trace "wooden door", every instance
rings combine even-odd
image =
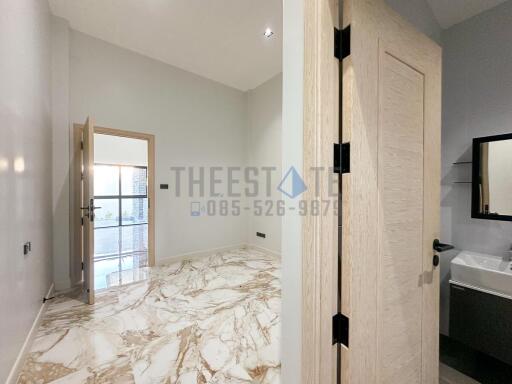
[[[82,171],[83,179],[82,192],[82,200],[83,234],[83,242],[84,288],[86,299],[89,304],[94,304],[94,209],[95,211],[94,202],[94,128],[92,120],[89,117],[83,127],[83,131],[82,135],[83,141],[83,166]]]
[[[433,240],[439,236],[440,188],[441,52],[439,46],[416,30],[393,11],[381,0],[344,0],[343,25],[351,25],[351,54],[343,62],[343,119],[342,140],[351,146],[351,172],[342,176],[343,209],[342,232],[342,312],[350,318],[349,348],[343,348],[340,362],[342,383],[359,384],[438,384],[439,271],[433,266]]]

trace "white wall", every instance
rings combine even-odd
[[[301,175],[303,168],[303,98],[304,90],[303,86],[304,70],[304,5],[303,1],[283,0],[283,60],[282,119],[282,168],[283,176],[292,165]],[[286,215],[282,219],[282,240],[281,244],[282,270],[281,284],[282,288],[282,302],[281,317],[283,325],[281,331],[281,383],[301,383],[302,321],[301,317],[302,305],[302,219],[298,213],[298,199],[290,199],[285,196],[286,207],[296,207],[294,211],[287,210]]]
[[[385,0],[387,4],[419,30],[439,43],[441,40],[441,36],[442,30],[426,0]]]
[[[53,268],[54,281],[56,290],[69,288],[72,280],[78,279],[72,274],[80,274],[71,270],[69,258],[70,250],[70,241],[68,228],[70,224],[70,190],[69,186],[70,174],[69,164],[70,148],[69,135],[67,134],[69,123],[69,25],[66,20],[52,16],[52,126],[53,148],[58,148],[58,151],[53,150],[52,159],[52,196],[53,200],[52,225],[54,229],[53,234],[53,255],[54,259]]]
[[[247,239],[249,243],[280,253],[281,249],[281,217],[276,214],[276,202],[282,198],[277,189],[281,179],[281,165],[282,95],[282,75],[278,75],[248,93],[248,120],[247,165],[254,167],[272,167],[277,170],[272,173],[271,194],[267,195],[265,184],[266,174],[260,173],[258,178],[260,186],[258,196],[249,199],[249,203],[256,199],[262,201],[273,201],[272,215],[249,215]],[[266,233],[266,238],[257,237],[256,232]]]
[[[442,153],[442,236],[445,241],[454,244],[457,248],[501,255],[509,248],[512,242],[512,223],[475,219],[471,219],[471,184],[453,184],[452,181],[466,176],[456,168],[467,167],[466,173],[470,179],[469,166],[453,166],[452,163],[461,159],[471,161],[472,139],[476,137],[508,133],[512,132],[512,22],[512,0],[447,30],[443,34],[444,62]]]
[[[0,306],[0,382],[5,382],[41,306],[43,297],[48,293],[52,279],[52,196],[51,183],[52,173],[51,140],[51,62],[50,49],[51,35],[50,16],[47,2],[39,0],[5,0],[0,2],[0,214]],[[23,243],[32,241],[32,252],[23,256]]]

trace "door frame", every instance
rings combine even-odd
[[[329,193],[330,181],[325,172],[333,172],[334,144],[339,142],[340,137],[339,114],[339,89],[340,61],[334,56],[334,28],[339,28],[339,0],[304,0],[304,81],[303,140],[303,179],[307,186],[318,186],[318,195],[314,188],[310,188],[301,196],[310,206],[313,201],[331,201],[331,207],[338,203],[338,197]],[[302,218],[302,302],[301,317],[302,321],[301,376],[303,384],[334,384],[337,380],[337,346],[332,344],[332,320],[338,309],[338,217],[331,209],[327,214],[315,216],[311,215]],[[325,170],[319,179],[315,170],[318,166]],[[333,176],[339,183],[339,174]]]
[[[83,124],[74,123],[73,126],[73,153],[72,180],[71,219],[70,228],[72,232],[73,245],[72,267],[75,282],[80,281],[78,270],[81,272],[81,265],[83,258],[83,236],[82,227],[80,222],[81,218],[81,178],[82,152],[81,145],[83,128]],[[94,126],[94,133],[143,140],[147,141],[148,149],[148,252],[148,264],[150,267],[155,266],[155,157],[155,135],[144,133],[97,126]]]

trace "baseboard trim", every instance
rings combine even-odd
[[[16,384],[19,374],[20,374],[27,355],[35,337],[43,316],[47,308],[48,302],[41,304],[40,309],[24,342],[22,346],[14,364],[6,380],[6,384]],[[54,293],[54,289],[55,285],[52,283],[45,297],[51,297]]]
[[[237,249],[254,249],[265,253],[270,254],[279,258],[281,257],[280,253],[257,245],[244,243],[243,243],[221,247],[203,250],[181,254],[156,260],[156,265],[158,266],[167,265],[175,262],[179,262],[185,260],[195,259],[200,258],[211,255],[212,253],[221,252],[231,251]]]
[[[246,247],[252,249],[253,249],[266,253],[270,254],[276,257],[281,258],[281,254],[280,253],[270,249],[253,244],[247,244]]]
[[[180,254],[156,260],[156,265],[160,266],[182,261],[185,260],[200,258],[211,255],[212,253],[219,252],[224,252],[233,250],[238,249],[242,249],[247,247],[247,244],[241,243],[242,244],[233,245],[203,250],[192,252]]]

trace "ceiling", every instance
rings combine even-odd
[[[52,11],[55,15],[67,19],[70,23],[71,28],[111,43],[243,91],[252,89],[281,72],[282,64],[282,0],[276,0],[115,0],[49,0]],[[263,33],[268,26],[276,33],[270,38],[263,37]]]
[[[429,4],[437,20],[442,28],[445,29],[450,27],[474,16],[482,12],[492,8],[506,1],[507,0],[426,0]]]
[[[68,20],[73,29],[199,75],[243,91],[254,88],[282,71],[282,0],[75,0],[49,0],[53,13]],[[426,0],[443,30],[503,3],[507,0]],[[270,39],[264,38],[263,33],[268,26],[276,33]]]

